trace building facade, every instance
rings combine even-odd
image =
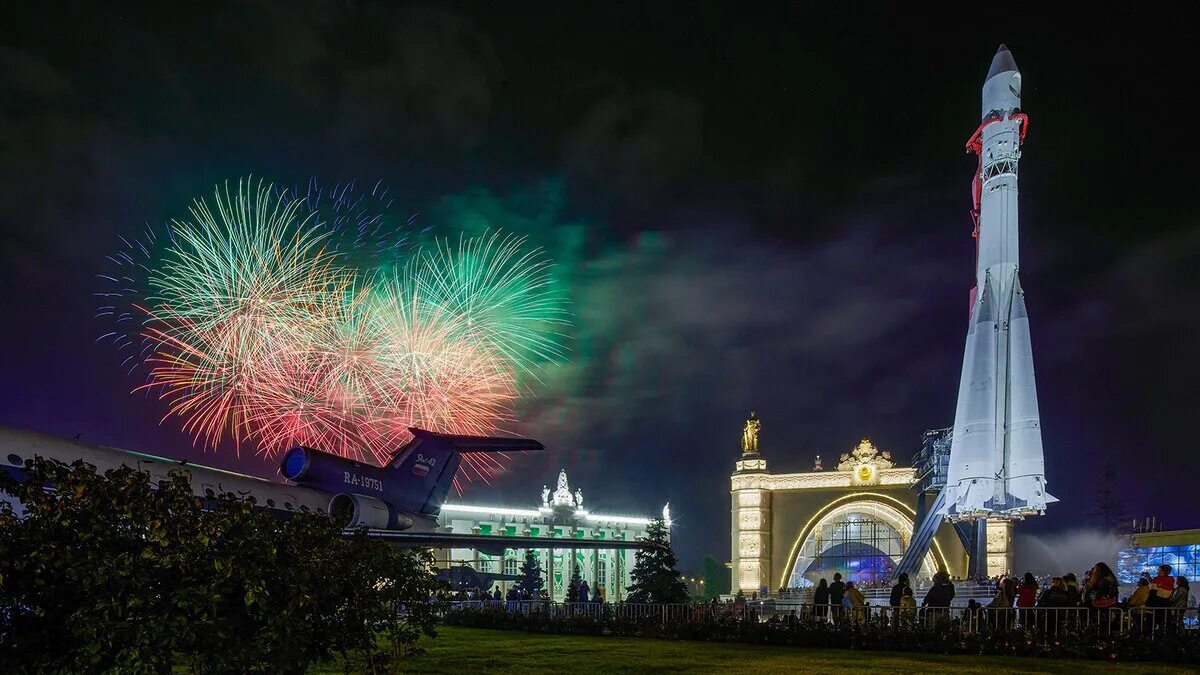
[[[1121,584],[1135,584],[1141,574],[1148,572],[1153,576],[1160,565],[1167,564],[1172,566],[1172,575],[1185,577],[1191,580],[1200,579],[1200,529],[1137,532],[1132,535],[1131,546],[1118,552],[1116,573]]]
[[[540,505],[528,507],[498,506],[463,503],[443,504],[439,518],[439,532],[497,536],[522,536],[609,541],[633,541],[644,536],[652,517],[608,514],[585,507],[582,490],[576,489],[572,493],[565,470],[560,472],[555,491],[543,486]],[[540,549],[534,550],[545,579],[545,589],[551,599],[564,601],[573,569],[578,568],[582,579],[608,602],[619,602],[626,598],[637,551],[629,549],[573,549],[566,546],[552,550]],[[505,575],[495,583],[504,595],[513,584],[526,556],[526,549],[505,549],[499,554],[468,548],[441,549],[435,553],[439,566],[468,565],[478,572],[490,575]],[[671,524],[669,506],[664,506],[662,515],[669,530]]]
[[[732,591],[747,594],[808,587],[821,577],[830,578],[836,571],[857,582],[871,582],[889,577],[907,549],[917,514],[917,493],[910,487],[916,482],[915,469],[897,467],[887,452],[881,452],[865,438],[829,470],[822,470],[819,456],[813,472],[777,474],[769,472],[766,458],[759,452],[757,435],[761,424],[753,412],[743,431],[742,454],[731,477],[731,543]],[[965,577],[968,553],[951,526],[940,527],[921,566],[920,576],[929,577],[941,566],[952,576]]]

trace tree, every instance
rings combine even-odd
[[[630,602],[676,603],[688,601],[687,588],[677,568],[677,558],[670,544],[668,531],[663,519],[659,517],[651,521],[642,540],[659,545],[653,548],[637,550],[634,568],[630,571],[633,583],[628,589]]]
[[[730,570],[716,559],[712,554],[705,556],[703,563],[703,598],[708,600],[730,592]]]
[[[99,474],[83,461],[69,465],[37,458],[25,462],[23,481],[0,471],[0,489],[20,501],[25,512],[18,514],[8,503],[0,504],[0,651],[10,672],[169,672],[178,665],[196,672],[303,672],[311,662],[357,654],[378,665],[411,651],[419,634],[432,635],[435,617],[428,600],[437,587],[428,551],[405,552],[359,534],[342,537],[342,524],[319,515],[299,513],[285,522],[232,495],[221,495],[209,511],[193,493],[187,472],[177,470],[154,486],[148,473],[124,466]],[[380,635],[388,635],[394,652],[384,653],[378,649]]]
[[[566,602],[571,603],[575,603],[580,601],[580,589],[582,582],[578,563],[572,566],[572,572],[568,584],[566,595]]]
[[[1115,466],[1110,462],[1106,462],[1102,467],[1095,494],[1093,508],[1086,514],[1095,524],[1108,533],[1119,529],[1128,524],[1131,520],[1128,512],[1117,496],[1117,472]]]
[[[536,599],[540,596],[544,586],[544,582],[541,568],[533,550],[527,550],[525,560],[520,569],[520,578],[515,585],[516,589],[523,594],[527,593],[529,598]]]

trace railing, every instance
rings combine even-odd
[[[572,603],[541,601],[454,601],[450,603],[450,609],[486,610],[503,609],[509,613],[522,614],[544,613],[554,618],[579,617],[627,621],[652,620],[665,624],[686,622],[712,612],[713,607],[734,609],[733,605],[711,605],[703,603],[616,603],[584,602]],[[744,608],[740,607],[736,610],[739,616],[744,614]]]
[[[450,603],[450,608],[480,611],[502,609],[508,613],[525,614],[544,613],[553,618],[587,617],[600,621],[647,621],[668,625],[716,619],[757,622],[794,620],[823,622],[838,625],[869,622],[898,629],[940,627],[967,635],[1020,629],[1040,644],[1050,643],[1067,634],[1090,631],[1109,636],[1133,635],[1151,639],[1169,638],[1180,631],[1200,629],[1199,609],[1153,608],[1126,610],[1116,607],[1099,610],[1084,608],[1013,607],[968,609],[964,608],[905,608],[868,604],[856,608],[769,600],[741,603],[564,603],[545,601],[457,601]]]
[[[1040,644],[1048,644],[1066,635],[1091,630],[1106,636],[1116,636],[1124,634],[1124,611],[1118,607],[1097,610],[1083,607],[1065,608],[1036,607],[1032,608],[1015,608],[1011,607],[978,609],[977,625],[979,630],[1021,630]]]
[[[982,584],[971,581],[955,582],[955,595],[952,606],[965,607],[969,600],[973,599],[982,604],[989,602],[996,593],[995,583]],[[813,588],[803,589],[783,589],[772,594],[769,598],[784,601],[807,603],[811,604],[813,600]],[[886,605],[890,600],[892,588],[888,587],[878,587],[876,588],[858,588],[868,602]],[[932,585],[919,583],[913,587],[913,594],[919,604]]]

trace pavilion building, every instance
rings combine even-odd
[[[571,490],[565,470],[559,474],[555,491],[543,486],[540,504],[523,507],[460,503],[443,504],[439,520],[439,532],[496,536],[520,536],[611,541],[633,541],[643,537],[652,519],[650,516],[616,515],[592,510],[584,506],[582,489]],[[544,576],[548,596],[557,602],[565,599],[569,580],[575,566],[594,593],[597,589],[608,603],[626,600],[636,553],[633,549],[572,549],[565,546],[554,550],[538,549],[534,551]],[[526,555],[526,549],[504,549],[503,554],[488,554],[487,547],[443,549],[435,554],[438,566],[468,565],[477,572],[490,575],[504,575],[496,583],[504,595],[514,584]],[[671,524],[669,506],[664,506],[662,515],[669,531]]]
[[[818,456],[811,472],[772,473],[758,447],[759,420],[753,412],[743,431],[742,454],[730,479],[732,591],[764,595],[786,589],[811,588],[820,577],[832,581],[834,572],[856,582],[881,583],[893,575],[909,547],[920,508],[916,469],[897,466],[889,453],[880,451],[866,438],[826,469]],[[967,577],[968,551],[950,524],[939,526],[917,568],[916,577],[928,579],[941,567],[952,577]],[[996,542],[997,549],[1011,550],[1009,543]]]

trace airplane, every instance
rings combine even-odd
[[[193,493],[211,505],[219,495],[232,493],[282,518],[304,511],[346,519],[346,535],[365,527],[369,536],[397,546],[443,548],[472,548],[491,555],[502,555],[506,549],[651,549],[659,546],[649,542],[467,534],[437,532],[439,513],[460,464],[462,452],[511,452],[544,450],[542,443],[531,439],[444,434],[413,427],[409,429],[413,438],[394,453],[390,461],[380,467],[310,448],[294,447],[282,456],[279,481],[155,455],[92,444],[21,429],[0,426],[0,469],[19,479],[24,479],[24,462],[37,456],[70,464],[80,459],[101,472],[124,465],[147,472],[155,485],[174,468],[189,470]]]

